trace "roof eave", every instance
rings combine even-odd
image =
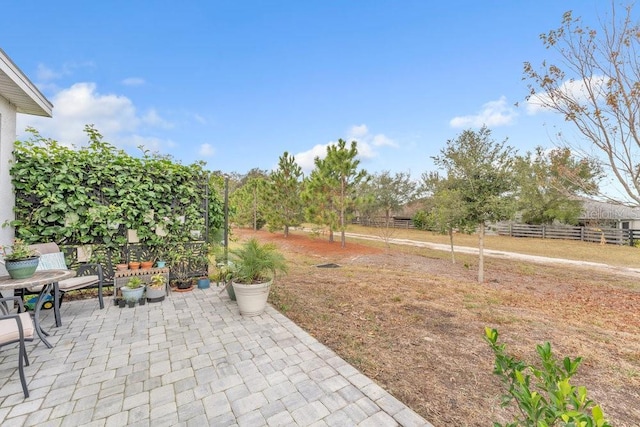
[[[17,112],[27,114],[48,117],[52,117],[52,113],[53,105],[36,87],[7,55],[1,48],[0,50],[0,96],[4,97],[12,104],[16,106]]]

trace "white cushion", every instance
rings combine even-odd
[[[99,283],[99,275],[87,275],[85,276],[79,276],[59,281],[58,284],[60,290],[63,291],[73,290],[77,289],[81,289],[91,285]],[[43,289],[43,284],[38,286],[30,287],[27,289],[31,292],[39,292]]]
[[[85,276],[79,276],[68,279],[63,280],[58,282],[60,290],[70,290],[79,289],[95,284],[99,283],[99,275],[87,275]]]
[[[0,344],[4,344],[19,341],[19,333],[17,321],[14,319],[0,319]],[[22,325],[24,338],[27,339],[33,339],[34,327],[30,313],[24,312],[19,314]]]
[[[59,269],[66,270],[67,266],[62,252],[58,252],[56,253],[49,253],[41,255],[38,266],[36,271]]]

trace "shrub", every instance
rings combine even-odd
[[[565,356],[561,365],[551,351],[551,346],[548,342],[536,346],[536,350],[542,361],[542,369],[527,364],[506,353],[504,344],[498,344],[498,331],[487,327],[484,338],[489,344],[495,355],[494,373],[500,377],[507,390],[502,396],[501,406],[505,407],[515,403],[519,412],[514,421],[505,425],[504,427],[530,426],[535,427],[567,426],[586,427],[611,427],[604,417],[602,409],[587,398],[587,389],[583,386],[576,387],[570,384],[570,379],[576,372],[581,362],[580,356],[572,360]],[[500,423],[494,423],[494,427],[502,427]]]

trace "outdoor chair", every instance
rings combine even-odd
[[[35,329],[33,321],[30,314],[25,311],[22,299],[22,297],[8,297],[0,298],[0,348],[8,344],[19,343],[18,360],[18,366],[21,384],[25,398],[29,398],[29,393],[26,382],[24,370],[24,365],[29,366],[29,362],[24,341],[33,341]],[[17,314],[10,314],[7,302],[17,303],[19,308]]]
[[[104,309],[103,292],[103,285],[104,279],[101,264],[86,264],[81,264],[76,271],[76,277],[59,281],[58,286],[60,294],[59,300],[53,302],[57,305],[56,309],[58,309],[62,301],[65,292],[80,289],[98,285],[98,296],[100,308]],[[63,254],[55,242],[30,245],[30,247],[40,253],[40,259],[37,271],[43,270],[60,269],[66,270],[68,268]],[[29,292],[36,293],[42,291],[42,286],[28,288]],[[56,317],[56,325],[60,327],[60,321]]]

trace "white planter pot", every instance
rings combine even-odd
[[[232,283],[233,288],[241,315],[249,317],[262,314],[266,306],[267,301],[272,281],[271,281],[259,284],[241,284],[233,282]]]
[[[166,295],[165,287],[164,283],[161,288],[158,289],[147,286],[146,291],[146,295],[147,301],[152,302],[158,302],[163,301]]]

